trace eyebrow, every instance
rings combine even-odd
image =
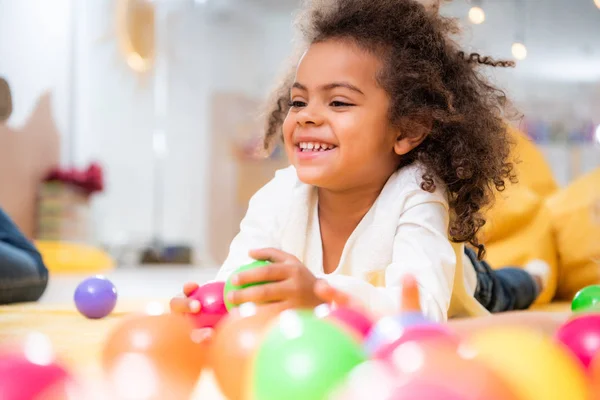
[[[340,88],[340,87],[349,89],[362,95],[365,95],[359,88],[349,83],[345,82],[333,82],[319,87],[320,90],[328,91],[336,88]],[[302,84],[298,82],[294,82],[293,87],[301,90],[308,91],[307,87]]]

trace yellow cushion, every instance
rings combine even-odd
[[[600,168],[597,169],[575,181],[571,185],[552,196],[546,201],[552,216],[552,221],[559,258],[559,272],[558,297],[565,299],[570,299],[580,289],[588,285],[600,283]]]
[[[108,272],[114,268],[114,263],[111,257],[101,249],[88,245],[77,243],[53,241],[36,241],[35,244],[43,259],[48,269],[52,273],[87,273],[91,274]]]

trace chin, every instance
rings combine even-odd
[[[304,167],[295,166],[298,178],[302,182],[313,186],[322,187],[327,187],[330,180],[327,173],[320,168],[302,166]]]

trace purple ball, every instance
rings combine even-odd
[[[413,326],[431,325],[434,323],[429,320],[420,312],[408,312],[392,316],[388,316],[381,319],[375,324],[366,338],[364,344],[364,348],[369,355],[373,355],[377,350],[396,341],[403,335],[406,328]]]
[[[80,283],[75,291],[74,298],[75,304],[79,312],[88,318],[93,319],[100,319],[110,314],[116,306],[117,298],[117,292],[115,287],[112,282],[105,278],[100,276],[96,276],[87,279]]]

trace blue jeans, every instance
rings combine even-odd
[[[474,266],[477,276],[477,287],[475,291],[475,298],[489,311],[494,313],[517,310],[523,310],[530,307],[540,294],[540,289],[537,283],[529,273],[519,268],[502,268],[495,270],[486,262],[478,259],[477,254],[471,249],[465,247],[465,252]]]
[[[45,291],[48,280],[48,271],[40,254],[34,246],[20,231],[0,207],[0,304],[4,304],[33,301],[37,301]]]

